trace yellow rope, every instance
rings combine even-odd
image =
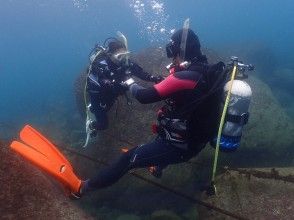
[[[213,186],[215,187],[214,185],[216,172],[218,157],[219,152],[219,148],[221,136],[222,131],[225,120],[225,118],[231,95],[232,85],[233,87],[233,81],[234,81],[237,70],[237,65],[234,65],[231,77],[229,89],[228,93],[226,97],[225,103],[222,114],[220,125],[218,131],[216,147],[215,151],[214,162],[213,166],[212,179],[211,181]]]

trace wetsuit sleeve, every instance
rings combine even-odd
[[[131,85],[130,90],[132,94],[139,102],[144,104],[151,103],[166,99],[170,97],[174,94],[180,91],[193,89],[195,88],[197,84],[198,78],[192,77],[189,71],[183,71],[179,74],[172,74],[159,83],[153,86],[154,87],[145,88],[141,86],[140,86],[135,83]]]
[[[135,83],[130,86],[131,95],[132,94],[140,103],[144,104],[153,103],[162,100],[158,93],[157,92],[154,87],[145,88]]]
[[[152,74],[150,74],[146,72],[143,71],[142,67],[141,67],[137,64],[133,62],[130,62],[130,70],[133,75],[143,80],[147,81],[151,81],[153,82],[152,78]]]
[[[167,78],[154,86],[154,87],[156,91],[162,99],[167,98],[176,93],[183,90],[190,90],[195,88],[199,79],[199,75],[191,74],[191,72],[189,71],[182,71],[174,74],[170,74]]]

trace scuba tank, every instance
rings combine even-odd
[[[237,80],[233,80],[230,97],[221,134],[220,140],[220,144],[219,146],[221,151],[227,152],[231,152],[237,150],[240,145],[242,135],[242,131],[245,124],[247,124],[249,117],[249,112],[248,112],[251,99],[252,95],[252,91],[250,86],[244,81],[240,80],[248,77],[244,74],[245,70],[252,70],[255,68],[251,65],[246,65],[241,62],[237,62],[237,67],[238,71]],[[231,80],[225,84],[224,89],[224,97],[227,97],[230,87]],[[217,138],[214,138],[211,142],[211,146],[215,146]],[[236,62],[235,58],[237,57],[232,57],[233,62]]]
[[[238,61],[238,57],[232,56],[230,65],[232,69],[230,80],[224,87],[224,92],[226,96],[217,136],[212,142],[211,144],[215,146],[215,150],[213,166],[212,173],[211,183],[206,190],[207,195],[216,195],[216,184],[215,186],[216,173],[219,150],[224,151],[231,152],[237,150],[240,145],[243,127],[248,121],[249,115],[248,111],[252,92],[250,87],[247,83],[240,80],[235,80],[235,76],[240,79],[249,77],[243,73],[247,70],[254,70],[254,66],[250,64],[246,65]]]
[[[222,132],[220,144],[220,149],[223,151],[235,151],[240,145],[241,138],[244,125],[247,124],[249,117],[249,106],[252,94],[252,91],[249,85],[245,82],[241,80],[234,80],[229,103],[225,119],[225,123]],[[227,82],[224,88],[224,93],[227,94],[229,87],[229,82]]]

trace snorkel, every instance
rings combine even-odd
[[[185,61],[186,47],[187,38],[189,26],[189,18],[187,18],[184,22],[183,29],[182,38],[181,36],[180,52],[180,57],[182,61]]]
[[[117,37],[118,35],[117,39],[124,45],[126,51],[115,54],[114,57],[121,62],[124,58],[125,62],[124,60],[126,66],[130,65],[129,64],[129,56],[130,52],[128,50],[128,44],[127,39],[124,34],[123,34],[119,31],[117,31]]]
[[[173,62],[166,66],[166,69],[169,70],[174,67],[187,68],[189,65],[191,63],[185,60],[186,50],[187,39],[189,27],[189,18],[187,18],[184,22],[182,30],[181,39],[180,45],[179,45],[175,42],[172,39],[171,42],[166,45],[166,49],[167,57],[169,58],[173,58]]]

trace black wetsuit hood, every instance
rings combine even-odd
[[[187,36],[186,45],[186,49],[184,59],[188,61],[192,61],[194,59],[203,59],[202,54],[200,49],[201,47],[199,39],[197,35],[190,29],[188,29]],[[176,56],[176,54],[180,54],[181,41],[182,39],[183,29],[181,29],[177,31],[172,35],[171,40],[174,42],[175,46],[174,56]]]

